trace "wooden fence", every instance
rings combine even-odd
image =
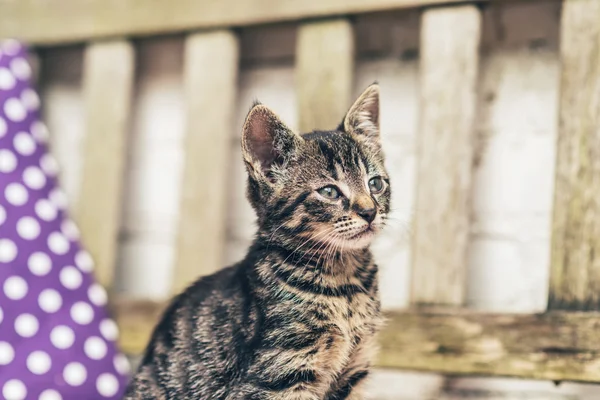
[[[296,52],[297,94],[301,129],[333,126],[349,104],[354,66],[354,38],[351,14],[410,8],[421,8],[418,182],[412,241],[412,309],[388,313],[389,322],[382,335],[379,366],[457,375],[491,375],[541,379],[600,382],[600,193],[600,0],[564,0],[562,8],[560,105],[552,239],[550,292],[547,312],[533,315],[478,313],[464,309],[476,100],[482,8],[495,0],[480,1],[442,0],[86,0],[0,0],[0,37],[16,37],[40,47],[85,41],[84,85],[87,129],[81,196],[76,214],[87,246],[97,262],[97,278],[109,289],[113,281],[135,60],[131,38],[186,31],[184,79],[187,107],[186,157],[173,294],[201,275],[220,268],[224,242],[226,181],[229,136],[213,133],[230,131],[236,95],[240,45],[234,28],[281,21],[300,21]],[[122,331],[121,347],[132,355],[141,352],[164,304],[112,297],[112,307]],[[216,228],[211,235],[204,234],[206,225]]]

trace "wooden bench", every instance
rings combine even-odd
[[[431,0],[169,0],[23,0],[0,2],[0,37],[17,37],[39,47],[85,42],[84,93],[87,112],[85,158],[79,207],[74,211],[86,244],[97,262],[97,279],[110,290],[114,275],[129,118],[135,67],[134,38],[185,31],[184,87],[187,107],[186,156],[173,294],[201,275],[220,268],[224,242],[226,191],[225,180],[229,137],[213,133],[230,131],[236,96],[240,45],[235,28],[286,21],[300,21],[295,59],[300,129],[335,125],[350,99],[353,80],[355,41],[351,15],[416,7],[421,10],[418,181],[412,240],[412,309],[388,313],[389,322],[381,337],[380,366],[457,375],[490,375],[540,379],[600,382],[600,120],[600,0],[564,0],[561,24],[561,61],[560,104],[552,240],[550,292],[547,312],[535,315],[478,313],[465,309],[467,251],[469,243],[470,209],[474,145],[474,129],[481,35],[481,7],[495,1]],[[113,297],[111,306],[122,332],[120,345],[128,354],[140,354],[165,303]],[[206,225],[215,229],[210,236],[202,233]],[[203,190],[210,181],[212,191]]]

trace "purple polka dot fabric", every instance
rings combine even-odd
[[[39,118],[40,99],[30,84],[31,69],[26,59],[26,50],[18,41],[0,39],[0,398],[8,400],[86,400],[122,398],[129,372],[128,360],[116,350],[117,327],[106,311],[107,295],[104,289],[94,281],[92,257],[80,246],[78,228],[67,215],[65,195],[57,185],[57,163],[47,150],[47,130]]]

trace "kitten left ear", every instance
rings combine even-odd
[[[346,115],[343,122],[344,131],[358,135],[363,135],[368,139],[379,141],[380,124],[379,95],[379,84],[373,83],[362,93],[352,106]]]
[[[302,139],[292,131],[267,107],[259,103],[255,103],[247,115],[242,134],[242,153],[247,166],[248,172],[256,178],[261,178],[267,181],[274,181],[273,172],[282,166],[293,157]]]

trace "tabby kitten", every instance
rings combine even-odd
[[[369,249],[372,239],[384,226],[390,203],[390,186],[379,137],[379,86],[374,84],[367,88],[351,108],[338,128],[331,131],[316,131],[300,135],[287,128],[270,109],[257,103],[250,110],[243,128],[242,151],[248,175],[247,197],[257,213],[258,233],[246,257],[239,263],[199,280],[174,299],[156,328],[141,364],[127,391],[126,399],[319,400],[364,399],[364,385],[375,350],[375,334],[381,322],[376,267]]]

